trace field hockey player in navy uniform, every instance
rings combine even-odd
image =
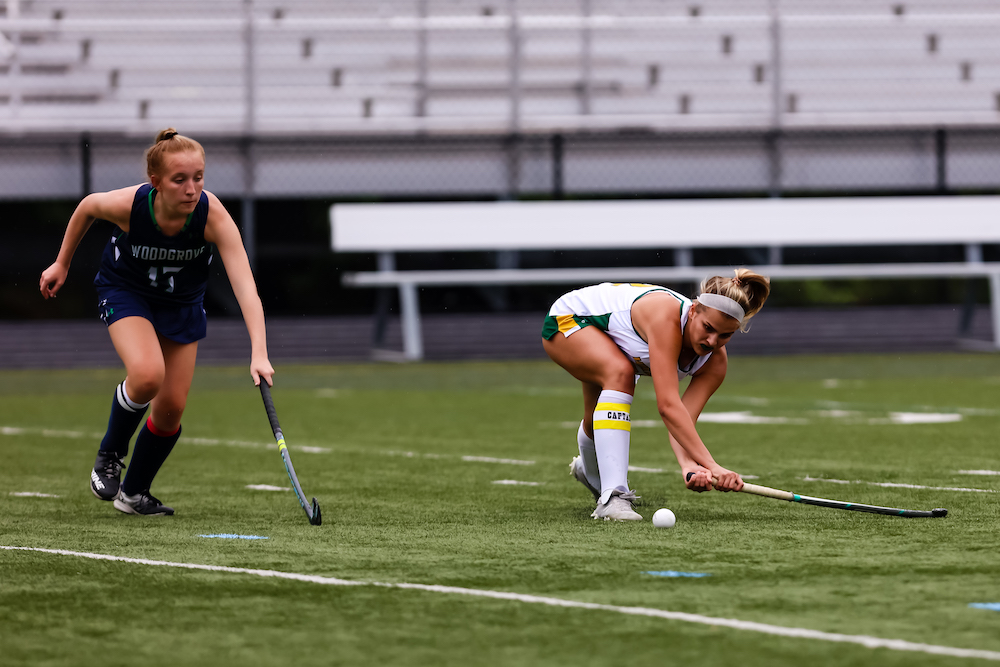
[[[96,279],[100,317],[107,325],[115,349],[125,365],[126,379],[116,387],[108,427],[99,449],[90,481],[92,493],[124,513],[151,516],[175,513],[149,493],[152,482],[180,436],[182,416],[195,369],[198,341],[206,336],[206,316],[202,305],[215,246],[221,257],[244,318],[251,340],[250,372],[255,384],[271,381],[274,372],[267,355],[263,309],[238,227],[217,197],[203,189],[205,154],[201,144],[170,129],[161,131],[146,153],[148,184],[87,195],[71,217],[56,261],[41,274],[40,291],[44,299],[55,298],[65,281],[75,249],[95,220],[107,220],[117,226],[103,254]],[[131,437],[149,408],[150,413],[137,437],[125,480],[120,478]]]
[[[642,520],[632,505],[637,497],[627,482],[631,421],[631,407],[638,376],[651,376],[659,412],[669,432],[669,440],[687,487],[695,491],[739,491],[743,485],[740,475],[717,464],[694,427],[706,403],[724,381],[728,363],[725,345],[737,330],[746,330],[748,321],[761,309],[770,292],[769,279],[746,269],[737,269],[733,278],[716,276],[703,281],[698,298],[692,300],[664,287],[644,284],[604,283],[569,292],[555,302],[543,324],[543,346],[550,358],[583,383],[584,415],[577,436],[579,455],[571,461],[570,473],[592,493],[597,504],[592,516],[609,520]],[[679,381],[691,376],[687,389],[680,395]]]

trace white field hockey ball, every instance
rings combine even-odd
[[[653,526],[659,528],[670,528],[674,526],[676,522],[676,518],[673,512],[669,509],[665,508],[661,508],[654,513],[652,517]]]

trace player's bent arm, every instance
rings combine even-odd
[[[266,340],[266,332],[263,308],[245,249],[237,226],[218,198],[213,194],[205,192],[209,199],[209,212],[205,232],[205,240],[216,245],[238,302],[251,340],[251,373],[256,386],[263,379],[271,386],[274,371],[268,359]]]
[[[682,400],[692,420],[696,424],[705,406],[724,381],[728,364],[726,349],[722,347],[714,353],[707,363],[693,376],[683,396]],[[689,468],[685,467],[686,453],[677,441],[671,437],[671,444],[681,466],[683,477],[688,488],[697,491],[707,490],[713,486],[711,471],[690,461],[694,466]],[[734,482],[740,476],[727,470]],[[694,473],[689,478],[688,473]],[[736,488],[741,487],[738,482]]]
[[[96,219],[108,220],[127,232],[131,213],[132,203],[138,185],[122,189],[92,194],[85,197],[76,208],[70,219],[58,254],[55,262],[43,271],[40,280],[40,291],[44,299],[55,297],[65,282],[72,259],[82,239]]]
[[[669,432],[673,436],[690,459],[710,472],[719,482],[713,485],[720,490],[739,490],[743,483],[737,474],[721,466],[716,462],[698,434],[694,423],[696,418],[679,395],[679,386],[676,367],[681,345],[679,330],[676,335],[657,333],[661,331],[674,331],[672,329],[650,327],[649,332],[650,362],[659,413]],[[696,408],[699,415],[705,403],[724,378],[724,366],[720,378],[706,368],[713,363],[711,359],[702,370],[706,373],[696,386],[695,392],[689,400]]]
[[[695,430],[693,421],[680,397],[676,368],[682,345],[679,310],[663,299],[669,295],[649,294],[636,301],[632,309],[633,324],[637,332],[647,341],[650,352],[650,364],[658,410],[669,431],[678,441],[691,459],[708,469],[715,463]]]
[[[670,434],[684,453],[684,460],[678,459],[683,464],[693,462],[706,468],[715,463],[710,454],[701,441],[694,427],[692,419],[680,397],[676,368],[682,345],[682,337],[680,323],[680,305],[675,298],[663,292],[645,294],[632,305],[631,312],[634,330],[649,344],[651,369],[658,409]]]
[[[724,368],[721,374],[716,370],[719,365],[716,353],[712,358],[692,379],[682,398],[684,404],[692,420],[696,424],[701,412],[724,378]],[[683,480],[687,488],[696,492],[703,492],[713,489],[711,471],[695,462],[675,438],[668,433],[671,447],[679,464]]]

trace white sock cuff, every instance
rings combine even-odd
[[[612,390],[602,390],[599,396],[598,403],[614,403],[631,405],[633,401],[633,395],[623,392]]]
[[[137,403],[130,399],[127,393],[125,380],[117,386],[116,395],[119,404],[128,411],[137,412],[145,409],[149,404],[149,402],[142,404]]]
[[[584,423],[585,422],[581,421],[578,431],[577,438],[578,436],[578,444],[581,446],[588,445],[592,448],[595,444],[594,440],[587,435],[584,429]]]

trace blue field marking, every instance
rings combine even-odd
[[[712,576],[711,574],[694,572],[684,572],[669,570],[664,571],[645,571],[644,574],[661,577],[666,577],[677,578],[681,577],[692,578],[699,578]]]
[[[1000,612],[1000,602],[993,602],[991,603],[970,603],[968,607],[996,611]]]
[[[208,538],[235,539],[254,540],[266,540],[270,538],[264,536],[231,534],[204,534],[198,536]]]

